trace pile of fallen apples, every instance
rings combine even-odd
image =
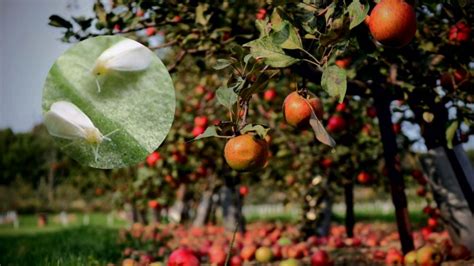
[[[446,231],[414,231],[413,236],[416,249],[404,256],[400,250],[399,238],[394,224],[380,223],[363,224],[358,222],[354,229],[354,237],[347,238],[344,226],[338,225],[332,226],[328,237],[311,236],[305,239],[296,226],[290,225],[263,223],[254,223],[247,226],[246,234],[228,232],[222,227],[211,225],[203,227],[193,227],[187,228],[182,225],[148,225],[134,224],[130,229],[121,231],[120,236],[121,242],[124,247],[121,265],[155,265],[182,266],[205,265],[279,265],[283,266],[304,265],[322,266],[331,265],[418,265],[423,266],[434,265],[474,265],[470,252],[466,247],[452,243]]]

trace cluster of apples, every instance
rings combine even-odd
[[[400,250],[398,232],[393,224],[372,224],[356,223],[354,230],[355,236],[351,238],[347,237],[344,226],[338,225],[332,226],[328,237],[311,236],[304,239],[298,228],[292,225],[287,225],[264,223],[249,224],[246,234],[237,233],[232,244],[233,232],[228,232],[222,227],[210,225],[203,227],[186,228],[182,225],[166,225],[146,226],[135,224],[127,231],[121,233],[121,238],[124,243],[141,243],[141,248],[134,248],[128,247],[123,251],[124,259],[121,265],[164,265],[165,260],[168,266],[183,265],[224,265],[230,250],[229,265],[236,266],[250,264],[262,264],[288,266],[302,265],[323,266],[336,265],[350,259],[354,251],[362,257],[367,265],[440,265],[442,261],[463,260],[468,260],[472,257],[467,247],[452,244],[446,231],[432,232],[415,231],[413,235],[417,250],[408,253],[404,256]],[[153,252],[143,250],[155,243]]]

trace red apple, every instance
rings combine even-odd
[[[416,20],[416,15],[413,7],[403,0],[381,0],[372,10],[368,19],[369,28],[371,33],[375,40],[376,40],[384,45],[395,47],[401,47],[407,45],[414,37],[417,29]]]
[[[376,108],[372,106],[368,107],[367,106],[366,112],[367,116],[371,118],[375,118],[377,115]]]
[[[336,111],[339,112],[344,112],[346,109],[346,103],[342,102],[343,103],[338,103],[336,107]]]
[[[427,222],[428,226],[429,227],[433,229],[437,227],[438,226],[438,222],[437,219],[430,217]]]
[[[341,131],[345,129],[346,125],[346,121],[345,120],[342,116],[338,115],[334,115],[329,118],[329,119],[327,127],[327,130],[332,133],[336,133]]]
[[[199,85],[195,87],[195,93],[199,96],[203,95],[206,91],[206,89],[204,85]]]
[[[449,33],[449,40],[453,42],[459,43],[466,42],[470,40],[470,36],[471,30],[469,25],[463,21],[460,21],[450,28]]]
[[[206,128],[205,127],[197,126],[193,128],[192,133],[193,136],[196,137],[200,135],[205,132]]]
[[[150,27],[146,28],[146,35],[148,36],[152,36],[156,34],[156,28],[154,27]]]
[[[156,152],[154,152],[147,156],[146,161],[149,167],[151,167],[155,166],[156,162],[160,160],[161,158],[160,153],[159,153],[155,151]]]
[[[364,184],[365,184],[369,183],[372,179],[371,175],[368,173],[364,171],[360,172],[357,176],[357,179],[359,183]]]
[[[258,248],[254,245],[248,245],[243,247],[240,253],[240,257],[245,261],[251,261],[254,256],[257,249]]]
[[[240,186],[239,190],[239,194],[244,197],[248,195],[249,191],[249,188],[246,186]]]
[[[282,258],[282,249],[280,245],[276,244],[271,247],[273,256],[276,260],[278,260]]]
[[[392,126],[393,131],[395,134],[399,134],[401,131],[401,127],[400,123],[394,123]]]
[[[243,261],[241,257],[239,256],[232,256],[232,258],[230,260],[230,265],[233,266],[241,266],[243,265]]]
[[[352,59],[351,57],[347,57],[345,58],[337,59],[335,62],[335,64],[339,67],[343,69],[347,69],[350,65],[352,63]]]
[[[404,257],[402,253],[398,250],[394,249],[390,249],[387,253],[385,260],[386,265],[403,265]]]
[[[167,266],[199,266],[200,264],[199,260],[196,257],[191,250],[184,248],[180,248],[172,252],[168,260]]]
[[[261,8],[258,11],[257,15],[256,16],[257,20],[261,20],[265,19],[267,11],[265,9]]]
[[[194,118],[194,126],[199,127],[206,127],[208,123],[208,118],[205,116],[198,116]]]
[[[329,158],[323,158],[321,162],[320,163],[323,168],[327,169],[331,167],[333,163],[333,161]]]
[[[204,98],[206,101],[211,101],[213,98],[214,100],[215,94],[214,92],[209,92],[207,93],[206,94]]]
[[[311,266],[332,266],[333,264],[333,262],[331,261],[329,256],[327,252],[323,250],[317,250],[311,257]]]
[[[385,251],[379,250],[375,250],[374,252],[373,250],[372,256],[374,260],[384,260],[386,257],[387,253]]]
[[[160,207],[160,205],[158,201],[156,200],[151,200],[149,201],[148,202],[148,206],[153,209],[156,209]]]
[[[225,262],[226,258],[226,253],[223,249],[222,246],[212,246],[209,251],[209,259],[212,265],[223,266]]]
[[[270,102],[274,100],[277,96],[277,92],[276,92],[275,88],[271,88],[269,89],[264,92],[264,96],[263,97],[265,101]]]
[[[416,194],[421,197],[425,197],[427,192],[426,191],[425,187],[423,186],[419,187],[416,191]]]

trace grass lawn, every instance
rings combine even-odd
[[[117,245],[118,228],[125,225],[123,222],[115,221],[113,226],[107,226],[107,216],[104,214],[91,214],[89,226],[81,225],[82,221],[82,215],[76,215],[76,219],[66,227],[54,222],[53,216],[47,227],[38,229],[36,225],[37,219],[35,215],[20,215],[20,228],[15,229],[10,225],[0,225],[0,265],[104,265],[110,262],[116,262],[120,257],[121,250]]]
[[[15,234],[0,235],[0,264],[2,265],[104,265],[110,262],[116,261],[120,256],[120,248],[116,245],[117,233],[117,229],[108,228],[97,226],[81,227],[31,234],[32,233],[13,235]]]

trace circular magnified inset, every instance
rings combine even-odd
[[[44,115],[44,123],[49,133],[53,136],[65,153],[83,165],[105,169],[117,168],[135,164],[143,160],[162,143],[169,131],[174,118],[175,108],[175,93],[172,80],[165,66],[151,50],[136,41],[119,36],[101,36],[82,41],[71,48],[58,58],[50,70],[44,86],[42,107]]]

